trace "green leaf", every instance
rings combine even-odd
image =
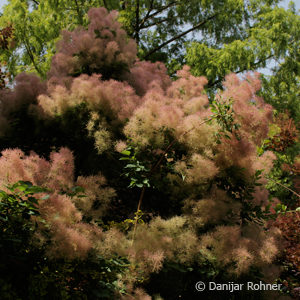
[[[122,157],[118,160],[124,161],[122,160],[130,160],[130,158],[128,157]]]
[[[123,168],[136,168],[137,165],[133,164],[128,164]]]
[[[120,153],[127,156],[128,156],[132,153],[131,152],[127,150],[124,150]]]
[[[255,177],[257,177],[262,174],[263,170],[257,170],[255,173]]]
[[[33,186],[29,188],[27,192],[31,194],[40,193],[47,191],[45,190],[47,189],[37,186]]]
[[[7,198],[8,194],[7,196],[7,193],[2,190],[0,190],[0,197],[1,199],[6,198]]]
[[[0,220],[5,221],[3,222],[7,222],[8,221],[8,217],[6,216],[7,217],[2,217],[0,214]]]
[[[38,202],[36,198],[32,197],[28,197],[28,201],[32,202],[33,203],[38,204]]]

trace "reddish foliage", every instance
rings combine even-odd
[[[286,149],[292,146],[297,142],[298,132],[294,123],[293,119],[289,118],[286,114],[280,114],[277,118],[276,123],[281,129],[280,133],[275,135],[267,145],[267,149],[270,150],[278,152],[282,152],[286,151]]]
[[[13,33],[13,27],[10,25],[0,30],[0,48],[4,50],[7,50],[9,47],[11,37],[12,39]],[[0,63],[0,89],[2,89],[6,88],[6,84],[7,78],[9,75],[1,69],[2,65]]]
[[[294,186],[297,192],[299,193],[300,191],[300,178],[296,178],[295,180],[294,178]]]
[[[275,224],[280,228],[282,232],[282,236],[285,240],[285,256],[286,260],[293,264],[294,268],[298,271],[300,271],[300,234],[299,230],[300,226],[300,212],[291,213],[281,216],[279,216]]]
[[[11,37],[12,39],[14,29],[13,29],[12,25],[10,25],[0,30],[0,47],[3,49],[7,50],[9,48],[9,44]]]
[[[300,155],[298,155],[295,159],[294,163],[292,165],[284,164],[283,163],[282,169],[289,172],[293,179],[294,188],[297,193],[300,193]]]
[[[7,74],[0,69],[0,89],[4,89],[6,86]],[[0,66],[1,68],[1,64]]]
[[[282,282],[290,291],[292,296],[293,295],[296,299],[299,294],[299,290],[297,282],[299,283],[300,275],[300,230],[299,232],[300,224],[300,212],[293,212],[285,215],[281,215],[276,219],[275,225],[280,228],[282,237],[284,240],[284,245],[285,250],[283,256],[283,262],[287,268],[288,276],[283,277],[286,279]]]

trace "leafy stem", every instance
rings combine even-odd
[[[300,198],[300,195],[296,192],[288,187],[282,184],[281,183],[270,178],[267,179],[275,183],[276,184],[280,185],[282,187],[291,192],[299,198]]]

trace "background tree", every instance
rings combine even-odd
[[[5,7],[1,21],[2,25],[9,21],[13,23],[19,33],[16,37],[18,47],[24,50],[25,56],[15,64],[25,65],[29,63],[39,72],[45,73],[50,64],[44,66],[38,57],[48,55],[48,60],[53,54],[55,41],[63,28],[71,29],[78,25],[87,25],[86,11],[91,7],[104,6],[109,10],[116,9],[121,14],[119,19],[130,36],[135,39],[140,49],[139,56],[147,59],[168,61],[173,58],[177,60],[184,57],[184,43],[192,40],[213,49],[220,49],[225,44],[231,43],[237,40],[243,44],[237,44],[236,54],[241,53],[243,46],[249,50],[249,43],[252,43],[252,51],[256,46],[262,45],[261,35],[256,38],[254,34],[254,28],[263,30],[264,25],[278,27],[282,22],[286,23],[281,34],[278,29],[275,33],[280,34],[280,41],[275,42],[274,32],[265,31],[265,38],[274,41],[272,46],[270,41],[264,48],[249,57],[249,63],[245,62],[246,54],[237,55],[231,60],[236,62],[237,66],[233,66],[228,63],[224,66],[215,60],[215,65],[221,65],[232,71],[245,59],[241,69],[252,69],[264,64],[266,60],[270,58],[272,47],[282,48],[284,43],[289,37],[283,35],[292,32],[288,25],[294,21],[293,16],[295,12],[289,14],[276,6],[280,0],[242,1],[225,0],[219,1],[178,1],[162,0],[114,1],[110,0],[102,1],[72,1],[68,0],[60,1],[27,1],[13,0]],[[203,66],[200,72],[207,73],[207,67]],[[224,54],[222,58],[226,60],[229,56]],[[11,55],[18,58],[19,52]],[[203,59],[207,64],[212,59]],[[206,74],[210,78],[215,71],[211,71],[211,74]],[[297,29],[297,23],[292,27]]]
[[[12,39],[13,35],[13,29],[11,25],[0,30],[0,48],[2,52],[7,50],[11,48]],[[3,89],[7,87],[7,83],[9,80],[9,74],[5,69],[6,61],[5,61],[0,64],[0,89]]]
[[[263,76],[263,89],[261,94],[264,98],[269,103],[280,112],[287,111],[292,118],[293,118],[298,129],[300,129],[300,103],[299,99],[300,95],[299,93],[300,87],[300,55],[299,40],[298,43],[292,44],[288,46],[289,55],[285,58],[273,69],[274,75],[272,76]]]

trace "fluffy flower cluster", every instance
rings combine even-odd
[[[251,77],[249,73],[244,80],[239,79],[237,75],[233,74],[227,76],[223,86],[227,89],[221,95],[223,99],[234,99],[233,109],[234,109],[237,122],[241,125],[239,132],[241,139],[240,141],[233,137],[224,143],[218,148],[219,152],[218,159],[221,164],[229,166],[234,164],[238,164],[241,167],[246,169],[249,174],[253,175],[256,170],[263,169],[267,172],[272,166],[272,162],[275,158],[274,154],[267,152],[261,157],[257,157],[257,148],[267,136],[269,128],[269,124],[272,119],[272,107],[269,105],[264,103],[262,99],[256,96],[256,93],[261,87],[258,73],[254,73]]]
[[[12,113],[24,107],[28,107],[32,104],[36,103],[38,95],[46,91],[46,83],[41,82],[40,78],[34,75],[22,73],[17,76],[15,80],[15,85],[13,90],[5,89],[0,89],[0,136],[4,135],[10,124],[9,124],[12,120]]]
[[[266,232],[259,226],[252,224],[242,228],[239,226],[218,226],[214,231],[203,236],[200,241],[200,252],[210,260],[213,258],[217,258],[217,264],[223,268],[232,265],[234,266],[228,269],[233,273],[240,274],[248,271],[250,266],[258,266],[262,267],[271,263],[278,253],[280,249],[278,241],[280,231],[274,228],[270,232]]]
[[[136,61],[134,65],[130,68],[130,72],[131,73],[127,74],[126,81],[128,81],[130,85],[134,87],[138,95],[143,95],[154,85],[159,85],[164,91],[169,85],[170,87],[171,82],[170,78],[167,74],[167,70],[164,64],[159,62],[152,63],[145,61]]]
[[[237,225],[227,226],[222,225],[214,227],[214,230],[201,236],[197,235],[197,229],[188,215],[183,215],[164,220],[159,217],[155,218],[147,225],[140,225],[137,231],[134,244],[132,245],[125,240],[119,237],[119,241],[115,244],[118,253],[127,253],[129,260],[134,264],[139,266],[138,270],[133,270],[128,279],[132,276],[137,279],[140,271],[147,275],[160,270],[165,260],[172,261],[187,266],[198,264],[201,268],[201,262],[206,259],[212,263],[219,269],[227,268],[228,272],[236,275],[240,275],[247,272],[252,265],[267,270],[269,266],[281,249],[280,244],[280,230],[273,228],[266,232],[261,226],[252,224],[242,227]],[[222,218],[221,214],[215,215],[217,219]],[[199,211],[194,211],[194,214],[199,214]]]
[[[213,187],[209,194],[201,199],[189,198],[184,201],[184,206],[183,210],[185,214],[188,218],[190,226],[196,229],[202,228],[207,225],[215,225],[223,223],[227,223],[231,222],[232,224],[239,221],[238,215],[240,214],[241,207],[241,203],[237,201],[232,201],[232,199],[228,196],[226,192],[215,187]]]
[[[105,8],[94,8],[89,10],[88,14],[90,21],[88,31],[78,27],[73,33],[66,30],[62,32],[62,39],[58,44],[58,50],[53,58],[50,72],[49,73],[50,80],[53,84],[58,83],[63,83],[67,84],[71,82],[71,76],[76,76],[83,73],[90,75],[94,73],[102,74],[106,78],[120,78],[124,72],[135,62],[137,52],[135,43],[132,39],[128,39],[125,31],[121,27],[120,23],[117,22],[117,12],[115,11],[108,13]]]
[[[49,95],[43,94],[38,97],[38,101],[44,112],[50,115],[62,115],[68,109],[84,103],[92,111],[97,111],[102,113],[102,115],[116,122],[124,122],[127,117],[128,119],[139,102],[139,98],[135,93],[132,87],[125,82],[119,82],[114,80],[104,81],[100,80],[102,75],[91,75],[93,76],[83,75],[73,80],[70,89],[60,85],[53,87]]]
[[[193,76],[189,73],[189,69],[186,65],[184,69],[178,72],[180,79],[172,83],[168,88],[164,90],[156,84],[152,85],[143,98],[142,105],[136,109],[133,115],[130,119],[124,130],[125,135],[141,148],[144,148],[150,145],[154,148],[158,149],[163,148],[165,141],[165,131],[168,130],[181,142],[186,144],[190,148],[199,150],[210,146],[214,143],[213,138],[214,126],[209,126],[205,124],[202,126],[198,126],[203,122],[204,118],[210,115],[208,107],[208,99],[204,92],[204,85],[207,81],[202,77],[198,78]],[[187,134],[183,135],[186,131],[190,131]]]
[[[44,232],[50,232],[51,236],[51,241],[48,251],[49,256],[73,258],[78,257],[84,257],[87,253],[94,245],[96,241],[101,235],[101,231],[99,227],[82,222],[83,216],[87,216],[97,219],[103,215],[110,201],[115,195],[114,190],[105,186],[105,178],[101,175],[84,177],[80,176],[75,182],[74,175],[74,159],[71,151],[66,148],[62,148],[59,152],[52,152],[50,155],[50,161],[45,160],[33,152],[27,157],[20,149],[7,149],[1,153],[0,164],[0,185],[2,189],[8,184],[14,183],[20,180],[29,181],[35,185],[41,186],[49,189],[49,194],[41,194],[38,206],[40,214],[36,219],[39,225],[35,237],[37,243],[44,244],[48,244],[47,236]],[[81,193],[76,193],[72,196],[73,190],[76,186],[84,189],[84,195]],[[94,209],[95,203],[97,204],[97,209]]]

